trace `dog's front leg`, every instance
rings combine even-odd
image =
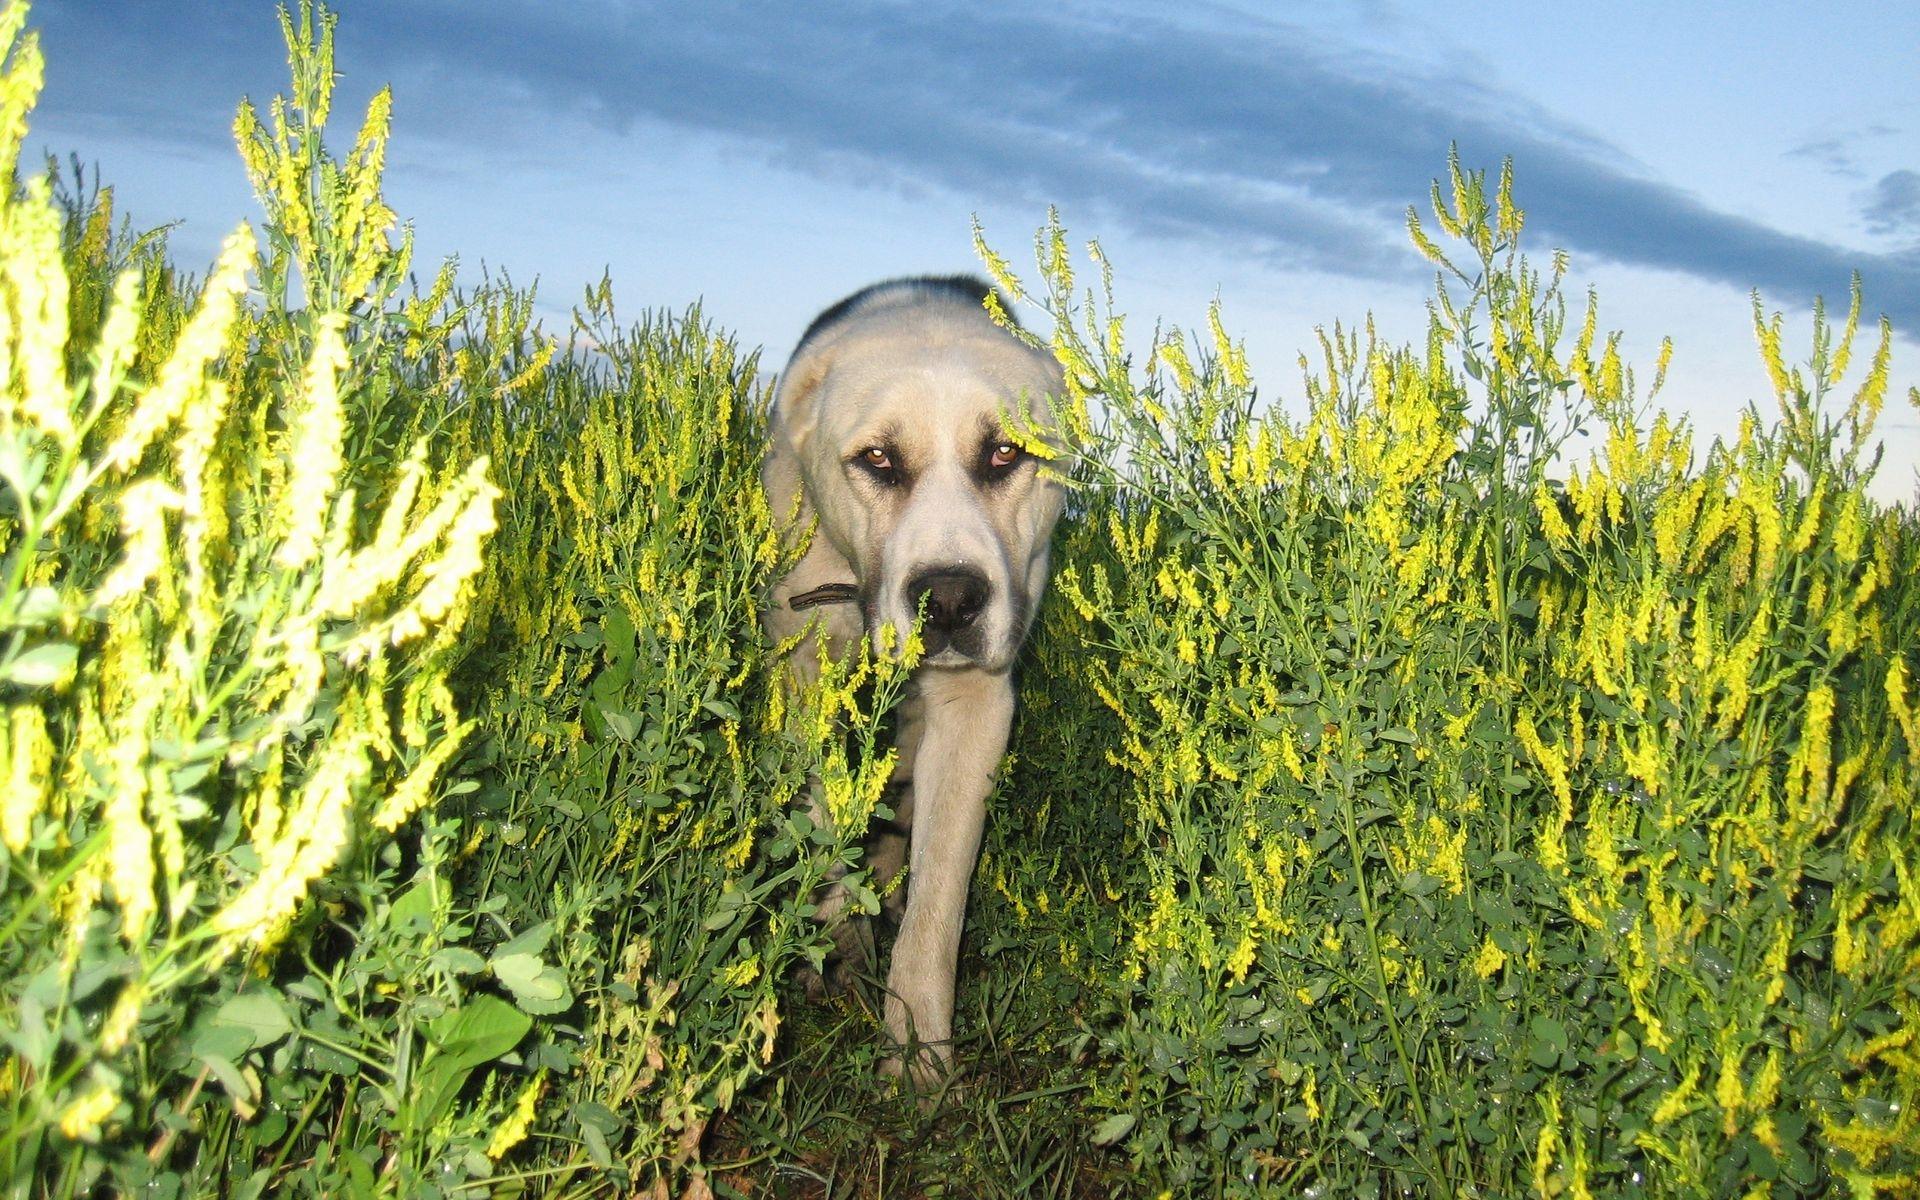
[[[956,966],[969,883],[975,864],[986,814],[986,802],[1007,744],[1014,695],[1008,674],[970,670],[948,671],[924,670],[919,680],[922,724],[912,778],[914,796],[906,909],[893,950],[884,1017],[889,1035],[912,1059],[908,1065],[917,1083],[935,1084],[950,1068]]]

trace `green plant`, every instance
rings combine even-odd
[[[791,564],[757,485],[764,409],[753,363],[693,313],[620,329],[606,283],[588,293],[576,346],[522,390],[474,391],[452,428],[514,479],[478,608],[483,623],[463,669],[484,701],[473,810],[488,832],[464,885],[519,912],[545,913],[556,898],[584,897],[598,914],[572,977],[585,1011],[570,1073],[554,1082],[568,1102],[560,1128],[578,1142],[550,1171],[664,1188],[704,1179],[699,1144],[709,1120],[766,1067],[781,1019],[779,983],[800,960],[819,965],[827,945],[811,897],[837,865],[870,912],[878,906],[856,861],[857,846],[891,768],[873,741],[904,676],[862,655],[826,670],[809,695],[775,686],[779,654],[760,637],[757,605],[767,585]],[[833,824],[809,817],[808,778],[817,778]],[[484,345],[519,345],[522,331],[488,331]]]
[[[461,627],[494,506],[484,458],[456,470],[380,433],[369,446],[365,405],[394,372],[387,316],[406,258],[389,244],[377,187],[385,105],[376,101],[354,161],[337,169],[318,147],[331,75],[309,69],[267,132],[243,109],[241,136],[269,213],[268,293],[258,309],[247,301],[256,240],[243,225],[197,291],[162,266],[155,241],[112,236],[109,192],[62,214],[49,177],[12,187],[0,205],[0,287],[8,314],[0,476],[5,485],[0,661],[9,725],[3,841],[6,1134],[0,1136],[0,1169],[16,1192],[90,1190],[104,1175],[170,1192],[187,1176],[235,1183],[223,1167],[179,1151],[204,1135],[265,1144],[234,1156],[237,1177],[275,1145],[275,1122],[234,1126],[285,1098],[280,1070],[331,1047],[318,997],[275,986],[288,950],[344,893],[376,921],[385,908],[353,888],[398,865],[388,836],[434,797],[442,769],[467,735],[446,686],[447,652]],[[8,60],[0,92],[0,162],[11,176],[42,67],[18,4],[0,29]],[[414,1171],[445,1131],[403,1116],[391,1130]],[[375,1037],[402,1083],[415,1026],[404,1018]],[[297,64],[325,58],[307,13],[285,24]],[[302,279],[304,308],[288,309],[283,283]],[[288,186],[314,167],[325,186]]]
[[[1119,722],[1107,753],[1130,780],[1132,860],[1117,925],[1131,945],[1108,986],[1098,1140],[1123,1142],[1154,1185],[1205,1193],[1295,1188],[1549,1195],[1635,1187],[1656,1194],[1814,1194],[1843,1182],[1860,1195],[1912,1186],[1916,1075],[1904,1048],[1913,1002],[1911,767],[1903,651],[1914,643],[1911,524],[1865,499],[1866,441],[1886,383],[1887,336],[1844,415],[1829,417],[1824,397],[1844,373],[1858,309],[1838,334],[1818,315],[1808,371],[1784,368],[1777,320],[1758,325],[1782,420],[1695,460],[1684,425],[1647,412],[1591,300],[1575,333],[1560,293],[1564,258],[1542,277],[1519,254],[1520,210],[1455,164],[1434,218],[1463,248],[1461,266],[1410,217],[1412,239],[1443,270],[1426,347],[1397,351],[1340,329],[1322,339],[1303,422],[1255,410],[1244,358],[1213,312],[1206,335],[1156,334],[1136,377],[1118,317],[1076,288],[1059,226],[1041,233],[1042,296],[1068,378],[1076,459],[1107,537],[1062,564],[1058,586],[1096,650],[1083,674]],[[1605,452],[1562,485],[1550,475],[1558,451],[1591,424],[1605,433]],[[1027,295],[1002,260],[987,254],[1004,288]]]

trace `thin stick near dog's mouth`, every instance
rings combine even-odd
[[[798,611],[821,605],[856,602],[860,598],[857,585],[842,583],[829,583],[791,597],[788,602],[791,609]]]

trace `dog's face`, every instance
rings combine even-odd
[[[984,313],[949,307],[891,309],[852,318],[813,345],[804,344],[781,381],[777,402],[776,453],[792,452],[823,536],[854,568],[868,630],[883,650],[882,627],[907,630],[921,612],[925,664],[934,668],[974,667],[997,671],[1010,665],[1027,630],[1048,570],[1048,539],[1062,507],[1064,490],[1020,444],[1053,433],[1050,397],[1060,389],[1058,364],[992,324]]]

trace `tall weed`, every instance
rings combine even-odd
[[[1242,351],[1211,312],[1204,333],[1155,332],[1138,373],[1105,286],[1078,294],[1062,229],[1042,230],[1040,293],[1067,376],[1084,511],[1106,536],[1072,542],[1057,584],[1093,655],[1028,689],[1043,714],[1084,686],[1113,714],[1107,757],[1128,778],[1131,827],[1115,926],[1126,947],[1105,983],[1099,1140],[1123,1142],[1153,1188],[1240,1194],[1306,1188],[1331,1193],[1765,1195],[1898,1192],[1915,1180],[1914,963],[1912,710],[1906,690],[1916,614],[1912,520],[1867,499],[1869,436],[1887,384],[1887,329],[1845,407],[1832,406],[1855,341],[1858,305],[1838,329],[1817,313],[1809,365],[1785,366],[1779,319],[1755,319],[1780,414],[1750,413],[1739,441],[1695,452],[1685,423],[1651,409],[1588,302],[1570,323],[1560,255],[1542,275],[1517,250],[1523,219],[1508,188],[1454,166],[1433,215],[1456,249],[1442,249],[1409,214],[1412,239],[1441,268],[1426,345],[1402,350],[1336,328],[1306,369],[1305,418],[1257,406]],[[1588,432],[1603,446],[1561,483],[1554,456]],[[1003,287],[1028,294],[991,252]]]

